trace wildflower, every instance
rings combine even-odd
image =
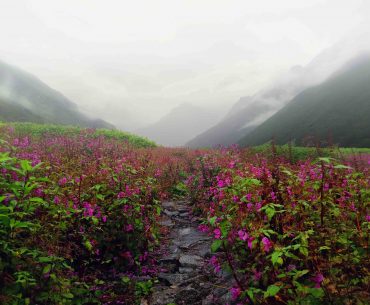
[[[204,233],[210,232],[209,231],[209,229],[207,225],[201,224],[198,226],[198,230]]]
[[[366,215],[366,221],[369,222],[370,222],[370,215]]]
[[[59,186],[63,186],[67,183],[67,179],[68,178],[65,177],[61,178],[58,182]]]
[[[221,267],[216,256],[212,256],[210,260],[209,259],[209,263],[214,267],[214,272],[217,273],[221,272]]]
[[[219,179],[217,183],[217,186],[220,188],[222,188],[226,186],[225,182],[223,180]]]
[[[249,234],[244,230],[239,230],[238,233],[239,238],[243,241],[247,241],[249,237]]]
[[[219,228],[215,228],[217,229],[214,229],[213,234],[214,232],[214,236],[216,239],[220,239],[222,234],[221,235],[221,230]]]
[[[253,270],[253,278],[255,281],[259,281],[260,280],[262,276],[262,272],[255,270]]]
[[[59,197],[57,196],[55,196],[53,201],[55,204],[59,204],[61,202]]]
[[[267,237],[263,237],[262,239],[263,247],[265,252],[269,252],[272,247],[272,243],[271,242]]]
[[[132,232],[134,229],[132,224],[128,224],[127,226],[126,224],[125,231],[128,232]]]
[[[248,247],[251,251],[253,247],[252,241],[253,243],[254,238],[253,237],[249,237],[251,238],[248,238],[248,243],[247,241]]]
[[[324,278],[323,274],[319,273],[314,277],[313,276],[312,280],[315,284],[315,288],[320,288],[321,286],[322,281],[323,283]]]
[[[236,287],[232,287],[230,290],[232,299],[234,301],[238,299],[241,293],[241,291],[239,287],[235,288]]]

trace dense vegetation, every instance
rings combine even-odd
[[[332,158],[322,157],[315,160],[308,159],[291,163],[273,153],[269,158],[262,154],[251,155],[244,151],[234,150],[225,150],[203,156],[198,165],[198,171],[188,178],[187,183],[197,209],[206,218],[201,229],[211,234],[214,239],[212,249],[215,253],[210,262],[218,273],[223,267],[234,275],[235,285],[231,290],[234,299],[246,304],[366,304],[370,297],[366,289],[370,280],[369,268],[370,264],[368,249],[370,221],[369,208],[369,156],[362,162],[353,162],[351,167],[343,164]]]
[[[235,285],[229,291],[238,304],[366,304],[370,297],[365,288],[369,285],[369,260],[368,249],[370,216],[369,211],[369,159],[346,156],[340,161],[329,157],[305,156],[302,161],[300,154],[258,148],[254,151],[237,149],[205,150],[168,149],[154,147],[153,143],[137,141],[111,131],[82,130],[70,127],[20,124],[0,126],[0,284],[0,304],[133,304],[149,293],[157,272],[156,252],[162,233],[159,221],[161,210],[160,200],[186,194],[192,200],[194,213],[202,216],[204,221],[200,229],[209,233],[214,239],[212,246],[213,256],[210,261],[217,274],[222,268],[234,275]]]
[[[370,56],[365,56],[356,59],[343,69],[335,74],[321,85],[307,89],[297,96],[286,106],[239,141],[241,145],[260,145],[274,138],[276,143],[283,144],[293,140],[299,145],[307,144],[314,145],[318,142],[327,145],[335,145],[354,147],[370,147],[370,122],[369,118],[370,112]]]

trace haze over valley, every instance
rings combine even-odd
[[[176,6],[170,1],[160,1],[156,6],[144,0],[146,10],[142,10],[140,3],[127,5],[125,1],[106,5],[98,1],[90,1],[91,10],[86,10],[82,0],[61,5],[55,2],[19,0],[0,4],[0,31],[8,41],[0,47],[1,72],[0,79],[1,119],[50,123],[75,124],[82,126],[114,128],[139,134],[167,146],[209,147],[245,143],[242,139],[308,88],[322,84],[348,62],[370,50],[370,7],[368,1],[346,1],[316,0],[309,3],[288,1],[271,2],[233,1],[227,5],[223,2],[204,1],[200,4],[180,0]],[[171,14],[164,13],[162,7],[167,7]],[[317,114],[323,105],[317,104]]]

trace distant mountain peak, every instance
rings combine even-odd
[[[61,93],[50,87],[35,76],[18,68],[1,61],[0,62],[0,91],[1,107],[7,110],[7,116],[3,115],[0,119],[5,120],[9,119],[22,121],[27,120],[38,122],[41,120],[46,123],[74,125],[85,127],[108,128],[114,128],[114,126],[102,120],[89,118],[80,112],[76,104],[68,99]]]

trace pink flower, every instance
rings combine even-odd
[[[134,229],[132,225],[133,224],[128,224],[125,229],[126,232],[132,232]]]
[[[251,251],[253,247],[252,241],[253,243],[254,238],[252,237],[251,236],[248,240],[248,247]]]
[[[61,202],[59,197],[57,196],[54,197],[54,202],[55,204],[59,204]]]
[[[59,185],[60,186],[64,186],[67,182],[67,178],[65,177],[64,177],[60,179],[58,183]]]
[[[247,241],[249,237],[249,234],[244,230],[239,230],[238,233],[239,238],[243,241]]]
[[[214,229],[213,234],[214,232],[214,236],[216,239],[220,239],[221,237],[221,230],[219,228],[215,228],[217,229]]]
[[[219,179],[217,184],[219,188],[222,188],[226,186],[223,180],[220,179],[220,181]]]
[[[232,287],[230,290],[232,299],[234,301],[238,299],[241,293],[241,291],[239,287],[235,288],[236,287]]]
[[[103,216],[102,219],[103,222],[105,223],[107,220],[107,216]]]
[[[263,237],[262,240],[263,245],[264,249],[265,252],[269,252],[272,247],[272,243],[271,242],[267,237]]]
[[[206,233],[209,232],[209,229],[207,225],[201,224],[198,226],[199,231]]]
[[[253,278],[255,281],[259,281],[260,280],[262,276],[262,272],[255,270],[253,270]]]
[[[315,288],[320,288],[321,286],[322,281],[323,283],[324,278],[323,274],[319,273],[314,277],[313,276],[312,281],[315,282]]]
[[[214,267],[214,272],[216,273],[220,273],[221,271],[221,266],[216,256],[212,256],[210,260],[209,259],[209,263]]]

